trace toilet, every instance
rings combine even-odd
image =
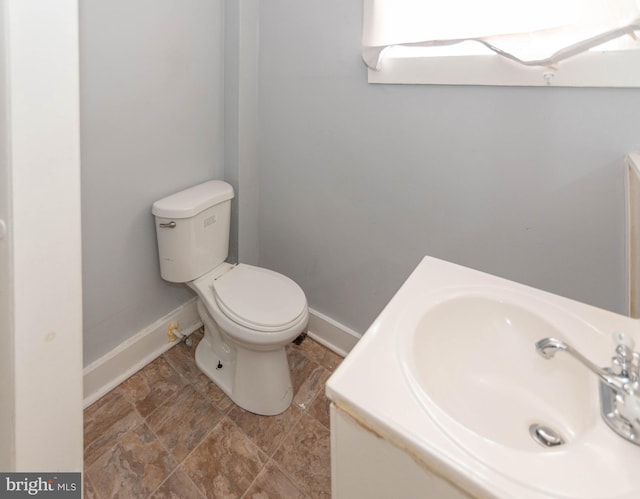
[[[285,347],[304,331],[308,322],[308,307],[304,292],[293,280],[274,271],[242,263],[236,265],[226,262],[228,254],[231,202],[234,195],[232,186],[222,181],[213,180],[203,183],[156,201],[151,209],[155,219],[161,275],[166,281],[187,284],[198,296],[197,309],[205,328],[205,333],[195,352],[196,365],[240,407],[256,414],[275,415],[285,411],[291,403],[293,391]]]

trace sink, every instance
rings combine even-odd
[[[598,391],[597,380],[571,358],[558,356],[557,362],[551,363],[537,355],[533,346],[539,338],[549,336],[559,338],[567,337],[565,331],[574,331],[573,336],[590,328],[577,318],[567,315],[556,317],[561,311],[547,305],[534,311],[530,298],[514,295],[502,296],[498,290],[458,290],[450,297],[440,295],[427,305],[423,299],[408,308],[398,326],[401,356],[409,384],[430,416],[448,433],[469,432],[492,443],[532,452],[543,450],[530,434],[530,425],[541,424],[554,430],[570,445],[591,429],[599,421]]]
[[[571,356],[559,353],[550,362],[536,352],[535,344],[542,338],[555,338],[573,345],[598,366],[610,366],[612,349],[611,332],[624,331],[638,342],[640,331],[639,321],[507,280],[426,256],[327,383],[327,394],[337,410],[342,410],[362,426],[407,453],[414,462],[442,477],[472,497],[541,498],[640,498],[640,447],[622,439],[605,424],[600,415],[599,379]]]

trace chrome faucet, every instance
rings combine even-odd
[[[536,349],[540,355],[547,359],[553,358],[556,352],[560,350],[564,351],[572,356],[599,377],[605,383],[617,390],[624,390],[630,380],[630,368],[627,356],[625,354],[624,360],[614,357],[611,364],[622,366],[623,362],[626,369],[623,374],[622,368],[618,375],[600,367],[593,363],[574,348],[566,343],[554,338],[545,338],[536,342]],[[638,369],[635,365],[635,375],[636,381],[638,376]]]
[[[613,338],[617,345],[611,368],[602,368],[592,362],[570,345],[554,338],[544,338],[535,343],[536,351],[547,360],[553,358],[558,351],[564,351],[570,355],[599,377],[601,381],[600,386],[601,411],[603,419],[616,433],[635,444],[640,445],[640,354],[633,351],[634,343],[629,336],[621,332],[614,332]]]

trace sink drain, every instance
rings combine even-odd
[[[565,444],[565,441],[561,435],[550,427],[537,423],[529,425],[529,433],[536,442],[544,447],[553,447]]]

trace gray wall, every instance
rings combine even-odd
[[[311,2],[272,0],[261,3],[259,92],[260,146],[260,208],[259,231],[260,264],[291,276],[305,288],[311,307],[362,333],[424,255],[442,258],[615,311],[624,311],[624,227],[623,156],[640,145],[640,89],[588,89],[367,85],[365,68],[359,58],[362,0],[330,0]]]
[[[162,282],[159,273],[153,219],[150,211],[153,201],[191,185],[213,178],[223,178],[223,0],[83,0],[80,5],[81,53],[83,268],[84,304],[84,348],[85,364],[92,362],[193,296],[186,287]]]
[[[258,99],[259,93],[257,72],[258,68],[259,20],[260,0],[225,0],[225,30],[224,81],[225,86],[224,113],[225,135],[224,148],[225,180],[235,186],[235,197],[232,203],[230,245],[230,261],[256,265],[259,257],[258,239],[259,207],[259,163],[257,159],[258,139]]]
[[[155,235],[150,207],[154,200],[209,178],[226,178],[237,188],[231,257],[284,272],[302,284],[312,307],[362,333],[422,257],[429,254],[621,312],[624,307],[623,156],[640,144],[640,123],[634,116],[640,108],[640,90],[391,86],[368,85],[359,54],[362,0],[330,0],[311,2],[240,0],[84,0],[81,5],[82,181],[85,364],[89,364],[193,296],[184,286],[166,284],[159,276]]]

